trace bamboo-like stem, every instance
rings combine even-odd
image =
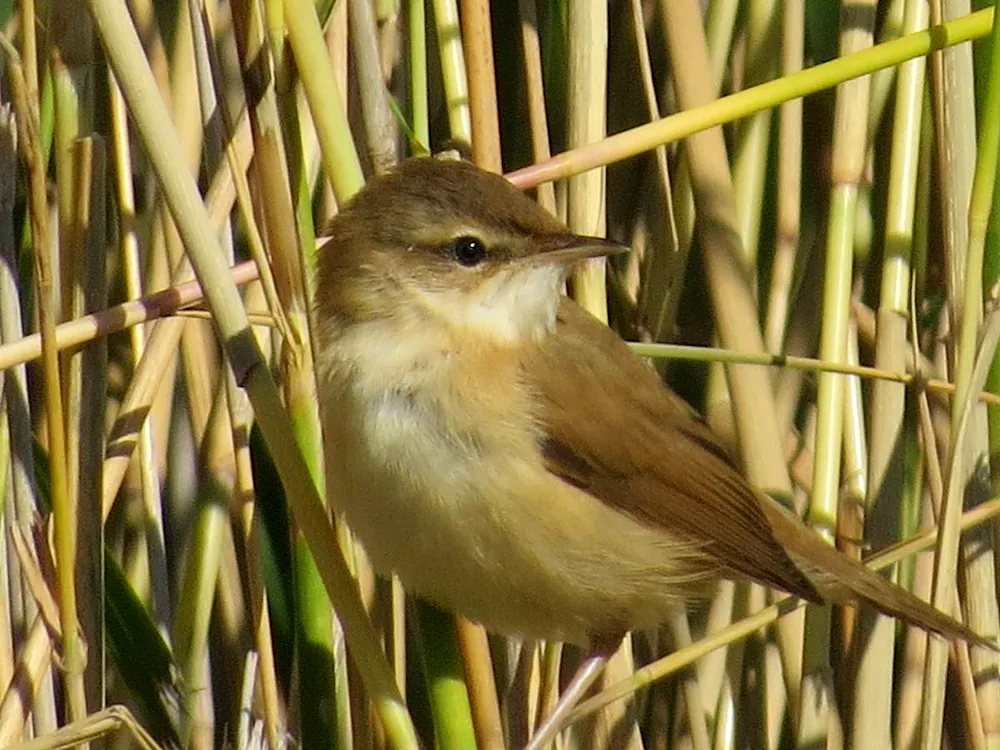
[[[463,677],[463,667],[453,644],[455,636],[450,616],[428,604],[417,600],[413,621],[418,624],[416,636],[420,645],[427,682],[428,697],[439,747],[476,747],[477,737],[470,717],[471,711],[467,689]]]
[[[730,53],[733,49],[733,39],[737,29],[737,20],[740,8],[739,0],[716,0],[709,3],[705,13],[704,24],[706,37],[712,41],[712,49],[710,53],[710,65],[711,79],[714,83],[716,95],[720,91],[731,57]]]
[[[885,114],[893,93],[898,69],[892,65],[873,72],[871,79],[867,142],[870,150],[883,123]],[[891,0],[878,24],[876,40],[880,44],[897,39],[905,33],[903,29],[906,0]]]
[[[105,646],[104,533],[101,490],[101,474],[103,466],[108,347],[107,340],[103,339],[80,353],[79,411],[77,429],[80,443],[74,472],[77,476],[76,504],[77,528],[76,575],[80,601],[87,603],[79,611],[81,630],[87,646],[85,680],[88,707],[95,711],[105,706]],[[105,261],[107,236],[105,196],[106,186],[106,167],[104,141],[96,135],[77,140],[73,150],[78,200],[74,223],[80,230],[80,273],[73,283],[79,286],[80,311],[102,309],[107,306],[108,286]]]
[[[110,513],[131,459],[131,451],[127,449],[133,444],[134,433],[141,425],[130,424],[123,416],[136,413],[129,409],[140,409],[147,413],[152,403],[166,383],[161,374],[168,369],[176,354],[176,348],[183,330],[183,319],[172,318],[162,322],[154,327],[143,355],[137,363],[121,406],[119,416],[108,431],[107,440],[107,457],[105,461],[103,479],[103,513],[105,521]],[[140,315],[134,319],[140,321],[151,319]]]
[[[885,226],[885,242],[874,366],[884,369],[904,367],[910,355],[907,337],[911,276],[911,257],[923,107],[926,58],[916,58],[901,65],[897,77],[894,124]],[[878,549],[898,540],[902,496],[905,390],[902,386],[884,381],[873,384],[867,495],[859,507],[865,538]],[[851,728],[853,747],[876,749],[890,745],[893,695],[892,667],[895,650],[895,621],[867,610],[858,613],[859,631],[867,634],[863,649],[856,658],[854,706]],[[907,1],[902,33],[911,33],[927,28],[928,4],[922,0]]]
[[[674,172],[674,181],[671,187],[671,231],[676,234],[677,254],[669,291],[657,277],[657,263],[651,268],[639,304],[649,321],[653,338],[658,341],[669,335],[673,329],[682,295],[686,268],[694,234],[695,213],[687,151],[685,148]],[[710,82],[710,99],[717,100],[730,56],[738,3],[727,0],[711,3],[706,14],[704,32],[708,48],[710,79],[702,69],[700,87]],[[661,0],[661,13],[666,14],[672,10],[671,3]],[[716,669],[720,675],[723,667],[721,660]]]
[[[173,6],[168,26],[173,34],[169,38],[169,66],[170,116],[175,126],[183,159],[174,166],[192,176],[199,174],[201,161],[205,159],[211,169],[217,160],[218,149],[207,144],[203,113],[205,103],[203,94],[204,66],[196,53],[193,20],[186,3]],[[179,590],[171,631],[181,672],[186,679],[180,733],[186,744],[204,748],[212,735],[215,718],[206,688],[210,674],[207,653],[199,644],[205,639],[200,630],[201,623],[190,617],[180,603],[203,610],[214,595],[216,576],[182,580],[182,585],[193,586]],[[180,348],[169,347],[161,355],[170,366],[182,368],[185,406],[195,445],[200,447],[207,433],[219,428],[211,423],[213,394],[217,387],[222,365],[219,350],[210,327],[200,322],[188,322],[178,326]],[[159,219],[153,243],[154,256],[161,264],[161,274],[169,268],[188,267],[183,240],[163,194],[158,194],[156,213]],[[152,372],[147,368],[145,373],[159,381],[175,379],[162,377],[165,367]],[[213,529],[216,533],[210,555],[221,555],[216,524]],[[158,386],[154,392],[158,400],[170,393]],[[202,470],[210,477],[215,467],[207,466]],[[200,557],[205,552],[193,549],[192,557]]]
[[[959,694],[967,725],[965,735],[970,748],[984,749],[986,745],[980,713],[975,697],[975,686],[967,644],[956,643],[951,645],[950,659],[958,675]],[[927,469],[927,482],[930,498],[930,512],[934,523],[939,524],[941,520],[945,493],[943,473],[930,411],[925,395],[921,394],[919,408],[923,437],[924,458]],[[920,679],[926,669],[926,638],[924,638]],[[956,590],[952,611],[961,611]],[[913,340],[917,341],[915,320],[911,311],[911,328],[914,333]],[[926,598],[930,598],[932,581],[928,580]],[[920,706],[916,706],[918,716]]]
[[[531,133],[533,159],[537,163],[547,160],[551,155],[547,117],[545,109],[544,84],[542,73],[541,49],[539,39],[536,0],[519,0],[519,10],[526,82],[526,89],[529,125]],[[538,186],[538,201],[549,212],[555,214],[556,204],[553,186],[549,182]]]
[[[978,177],[973,173],[983,168],[983,149],[991,145],[992,131],[989,92],[997,61],[991,60],[990,80],[981,81],[980,91],[987,91],[981,112],[976,111],[975,91],[967,83],[973,75],[971,44],[948,50],[932,58],[932,99],[935,109],[940,206],[943,233],[949,317],[952,335],[947,355],[957,385],[963,381],[963,370],[971,361],[968,349],[964,355],[959,352],[964,327],[978,325],[982,307],[982,269],[967,266],[974,261],[972,232],[974,222],[988,222],[990,200],[977,204],[974,193]],[[969,626],[979,632],[1000,632],[1000,610],[997,605],[996,539],[993,534],[978,532],[960,540],[965,599],[964,610]],[[963,463],[964,478],[960,481],[965,486],[963,503],[975,503],[990,492],[977,469],[988,460],[988,429],[984,408],[976,408]],[[982,711],[985,732],[993,743],[1000,742],[1000,679],[995,658],[975,650],[971,657],[974,671],[987,676],[977,681],[976,695]],[[971,4],[968,0],[939,0],[931,3],[931,17],[945,20],[968,12]],[[952,401],[952,437],[954,430],[962,400]],[[974,289],[967,279],[968,273],[978,276],[979,286]],[[976,121],[981,123],[977,149]],[[976,323],[965,316],[974,314]]]
[[[461,38],[457,4],[457,0],[434,0],[433,5],[444,90],[451,139],[471,146],[472,130],[468,83]]]
[[[539,698],[536,715],[532,719],[529,735],[533,735],[542,725],[546,717],[550,715],[559,702],[559,678],[564,648],[563,644],[556,642],[547,642],[542,645],[541,666],[541,678],[539,688]]]
[[[931,56],[932,103],[934,108],[936,148],[939,184],[938,198],[943,224],[950,319],[954,327],[962,314],[962,293],[966,269],[965,251],[968,241],[968,208],[976,157],[976,142],[974,96],[967,84],[972,74],[971,49],[938,49]],[[930,23],[935,26],[961,14],[962,6],[968,8],[969,2],[948,2],[944,0],[933,0],[930,4]]]
[[[975,401],[966,398],[955,426],[947,477],[947,486],[936,537],[936,553],[932,603],[939,609],[953,610],[957,595],[955,584],[959,537],[962,530],[961,499],[964,489],[962,466],[966,436],[973,419]],[[926,691],[922,719],[921,748],[931,748],[936,738],[939,744],[942,732],[944,693],[943,673],[947,665],[947,644],[940,638],[930,637],[924,673]],[[981,340],[974,353],[974,363],[968,376],[967,392],[975,391],[985,383],[1000,337],[1000,313],[994,311],[987,318],[981,332]],[[973,191],[975,210],[977,197],[989,204],[996,165],[985,162],[981,151]],[[976,259],[975,245],[981,229],[970,219],[970,261]],[[1000,86],[991,85],[987,99],[987,111],[1000,102]],[[994,131],[993,142],[983,148],[987,154],[992,150],[994,157],[1000,142],[1000,132]],[[1000,76],[991,75],[991,84],[1000,82]],[[970,262],[970,271],[981,266]],[[977,215],[974,209],[970,211],[970,217]],[[982,503],[981,508],[992,503]]]
[[[0,373],[0,400],[4,404],[0,410],[0,490],[4,498],[5,513],[14,515],[8,516],[12,532],[19,530],[21,513],[15,495],[19,481],[15,476],[15,464],[19,461],[27,419],[26,410],[27,399],[21,372]],[[20,327],[20,296],[17,286],[16,260],[12,251],[16,245],[13,222],[15,183],[13,179],[0,180],[0,342],[10,337],[11,329]],[[9,586],[0,586],[0,685],[8,685],[14,673],[13,623],[20,618]],[[16,173],[17,164],[12,114],[9,110],[0,117],[0,169],[10,176]],[[0,580],[20,580],[19,564],[9,561],[7,536],[0,537]],[[11,420],[17,423],[12,429]],[[21,592],[13,591],[14,597]]]
[[[209,620],[214,602],[222,551],[223,528],[228,516],[226,509],[232,492],[232,444],[226,445],[231,435],[231,428],[226,418],[224,381],[221,377],[214,393],[210,413],[191,413],[195,428],[203,434],[197,449],[201,468],[197,509],[179,591],[177,610],[172,630],[174,658],[180,670],[184,694],[180,738],[185,745],[189,743],[201,710],[194,705],[208,689],[203,667],[207,654]]]
[[[763,198],[771,131],[771,110],[761,110],[740,123],[733,150],[732,165],[734,192],[736,198],[738,222],[737,229],[741,239],[748,267],[755,270],[762,214],[761,207]],[[780,52],[782,5],[774,0],[754,3],[750,6],[746,23],[747,51],[745,83],[750,86],[775,78]]]
[[[426,24],[425,0],[407,0],[411,106],[411,114],[415,141],[426,149],[430,147],[428,91]]]
[[[56,320],[80,316],[85,312],[84,247],[91,194],[89,158],[78,159],[77,141],[89,133],[93,104],[89,78],[92,59],[90,27],[85,23],[72,31],[65,17],[66,5],[55,8],[55,43],[50,64],[55,96],[54,159],[55,163],[59,245],[57,263],[52,269],[52,283],[57,285],[54,314]],[[96,520],[91,514],[93,508],[81,506],[81,492],[84,488],[82,454],[86,439],[83,433],[83,352],[78,352],[61,358],[61,399],[65,413],[65,437],[68,497],[74,522],[72,539],[75,588],[82,643],[93,642],[95,662],[103,664],[101,623],[103,611],[100,582],[102,573],[99,553],[96,565],[90,553],[94,548],[78,540],[94,537],[97,542],[102,538],[99,510]],[[97,709],[103,692],[103,670],[95,670],[88,653],[81,664],[86,703]],[[70,720],[81,720],[87,711],[84,704],[82,715],[70,701]],[[103,429],[103,412],[89,427]],[[88,407],[92,408],[94,395],[91,391]],[[103,382],[103,373],[89,373],[97,376]],[[101,387],[97,404],[104,395]]]
[[[756,297],[757,253],[771,130],[771,110],[764,110],[739,123],[731,160],[732,187],[736,221],[734,227],[738,236],[745,266],[749,273],[751,289]],[[746,54],[744,85],[750,85],[773,78],[776,71],[780,41],[781,7],[778,2],[754,2],[748,9],[745,25]],[[726,659],[726,667],[715,713],[717,746],[723,737],[728,748],[736,742],[736,723],[724,719],[736,713],[735,701],[741,690],[745,643],[732,648]],[[732,405],[726,385],[726,372],[720,364],[710,368],[706,412],[710,421],[721,409],[727,422],[732,412]],[[792,661],[797,669],[798,655],[796,647],[794,654],[784,653],[785,661]],[[800,624],[790,617],[781,624],[787,629]],[[751,592],[741,591],[736,598],[745,602]],[[796,693],[797,685],[788,686],[789,693]]]
[[[39,101],[38,53],[37,34],[35,19],[37,18],[35,0],[18,0],[20,19],[30,19],[30,22],[20,24],[21,39],[22,61],[27,96],[29,101]]]
[[[218,145],[211,143],[212,133],[205,130],[205,110],[211,107],[210,96],[204,89],[211,86],[210,77],[205,71],[203,43],[202,54],[197,55],[194,22],[187,3],[178,3],[173,9],[173,35],[170,41],[170,84],[172,95],[172,120],[176,124],[185,158],[184,164],[192,176],[198,175],[203,160],[212,171],[218,163]],[[209,421],[223,364],[211,327],[198,322],[187,322],[182,327],[179,352],[179,362],[182,369],[186,411],[192,430],[195,445],[200,447],[207,430],[215,428]],[[160,199],[163,246],[168,267],[175,268],[187,262],[183,240],[169,212],[169,206]],[[210,726],[213,719],[209,705],[198,696],[196,702],[187,705],[198,714],[185,717],[200,727]],[[201,596],[201,592],[180,591],[178,598]],[[225,249],[227,238],[217,233],[220,249]]]
[[[79,227],[75,226],[77,191],[79,187],[75,178],[72,150],[76,140],[84,136],[89,129],[84,120],[88,118],[86,95],[81,89],[80,82],[63,59],[57,48],[51,54],[50,66],[54,89],[55,120],[53,149],[56,177],[56,197],[58,221],[59,252],[53,282],[58,284],[55,314],[58,321],[78,316],[83,313],[78,304],[74,310],[74,285],[76,281],[82,237]],[[65,362],[63,368],[63,400],[67,407],[67,416],[71,434],[73,429],[75,404],[70,403],[69,397],[79,386],[78,360],[77,367]],[[69,434],[67,449],[72,454],[78,441],[76,435]],[[71,476],[70,494],[75,494],[75,478]]]
[[[192,19],[185,3],[179,3],[171,9],[168,81],[171,118],[177,129],[186,168],[192,176],[198,175],[203,158],[213,168],[216,154],[211,147],[205,148],[206,138],[201,90]],[[199,323],[180,325],[180,341],[174,357],[167,357],[171,367],[181,367],[186,410],[193,428],[195,443],[199,444],[209,414],[221,363],[218,348],[212,337],[210,327]],[[156,211],[158,219],[153,242],[153,255],[163,266],[163,272],[185,264],[183,241],[161,195],[157,195]],[[195,705],[199,715],[189,718],[200,726],[209,726],[212,720],[209,704],[200,699]],[[157,393],[158,400],[170,394],[168,389],[160,388]],[[165,368],[155,373],[155,377],[162,379]]]
[[[712,747],[709,737],[705,719],[706,713],[702,703],[702,698],[696,671],[692,670],[681,677],[684,697],[687,713],[691,743],[694,750],[708,750]],[[691,634],[686,614],[678,613],[668,623],[674,650],[679,650],[690,647],[692,642]]]
[[[866,424],[860,378],[856,375],[849,375],[844,378],[845,395],[844,404],[843,475],[840,492],[842,508],[837,520],[838,524],[836,532],[838,545],[842,551],[858,560],[862,557],[864,515],[859,511],[867,495],[869,452],[865,432]],[[858,365],[859,359],[857,326],[849,319],[845,352],[847,365]],[[849,653],[855,623],[856,611],[841,613],[842,635],[842,653]]]
[[[3,448],[5,455],[0,459],[8,466],[4,496],[6,519],[9,530],[28,537],[40,507],[35,472],[27,368],[21,362],[3,373],[2,393],[4,425],[9,440]],[[13,217],[16,183],[13,177],[17,172],[16,129],[14,112],[0,113],[0,173],[11,177],[0,181],[0,342],[14,343],[24,336],[21,309],[22,295],[18,287],[19,278]],[[3,644],[9,646],[4,678],[0,678],[0,684],[8,685],[15,670],[13,632],[25,632],[38,610],[31,598],[25,595],[24,586],[12,583],[21,579],[17,560],[4,554],[4,570],[12,584],[3,588],[3,607],[11,628],[2,634]],[[45,680],[45,689],[33,705],[44,709],[51,706],[52,684],[50,671]],[[40,353],[40,336],[36,336]],[[48,726],[43,717],[42,728]],[[7,535],[3,535],[5,550]]]
[[[210,102],[203,103],[203,111],[212,115],[205,123],[214,122],[216,113],[221,123],[221,137],[224,143],[226,162],[224,166],[220,164],[215,174],[217,180],[224,180],[224,176],[228,174],[231,184],[225,186],[234,190],[240,217],[246,226],[246,238],[250,254],[256,264],[265,301],[279,333],[287,340],[294,339],[279,299],[274,278],[261,235],[261,231],[253,211],[252,201],[246,173],[249,159],[249,153],[242,159],[238,145],[250,129],[246,111],[242,111],[240,120],[234,122],[225,96],[216,100],[213,107]],[[205,49],[213,77],[213,84],[216,89],[222,84],[220,66],[212,44],[206,44]],[[200,9],[206,41],[214,40],[217,34],[204,8]],[[222,235],[225,239],[231,236],[230,222],[216,213],[222,226]],[[227,240],[227,250],[231,249],[232,243]],[[213,181],[212,195],[217,183]],[[188,0],[196,5],[199,0]]]
[[[191,170],[198,169],[202,130],[196,99],[188,95],[195,82],[190,75],[192,59],[190,52],[179,47],[186,15],[178,20],[175,36],[175,51],[182,56],[173,65],[160,26],[160,18],[152,0],[128,0],[130,14],[143,41],[158,90],[173,118],[182,140],[182,149]],[[145,256],[145,282],[148,288],[157,288],[170,284],[175,269],[169,258],[168,245],[172,246],[177,254],[176,230],[171,224],[161,196],[156,192],[151,213],[152,228]],[[177,376],[181,357],[173,356],[167,359],[159,375],[164,384],[159,390],[150,406],[156,464],[158,471],[167,467],[167,449],[170,442],[170,430],[175,408],[175,393],[183,384]],[[177,354],[184,326],[174,326],[173,342],[167,342],[167,349]],[[188,267],[181,281],[192,277]],[[106,497],[105,510],[110,507]],[[181,95],[181,101],[174,100]]]
[[[534,639],[525,639],[517,645],[517,649],[508,647],[508,653],[513,657],[505,676],[509,678],[504,685],[504,721],[507,732],[507,741],[510,746],[521,747],[526,745],[534,728],[540,697],[539,693],[542,677],[542,665],[541,660],[542,644]]]
[[[937,448],[928,394],[922,390],[916,394],[917,413],[907,420],[917,426],[905,432],[910,442],[907,453],[915,457],[907,461],[908,480],[902,516],[901,535],[907,538],[916,533],[923,518],[928,515],[925,487],[944,487],[941,475],[941,458]],[[929,207],[932,201],[931,175],[934,134],[929,126],[921,129],[911,260],[913,268],[909,317],[911,351],[908,360],[913,370],[922,371],[928,366],[920,349],[920,338],[915,301],[925,298],[929,236],[931,220]],[[897,685],[893,738],[895,747],[916,747],[919,736],[919,725],[923,699],[923,676],[927,645],[927,634],[909,628],[900,659],[903,666]],[[914,594],[925,600],[930,600],[932,580],[933,555],[924,554],[899,565],[899,579],[905,585],[910,582]],[[925,87],[922,105],[924,123],[930,123],[930,100]]]
[[[10,537],[14,555],[20,564],[21,574],[40,615],[43,619],[46,627],[54,639],[61,639],[62,635],[57,602],[51,581],[51,557],[36,535],[34,535],[35,550],[31,549],[30,537],[23,535],[16,527]],[[47,570],[43,574],[43,567]]]
[[[919,735],[919,725],[923,693],[923,673],[928,635],[918,629],[908,628],[898,653],[900,669],[896,684],[896,699],[893,723],[893,747],[915,748]],[[930,412],[927,406],[927,398],[918,398],[919,419],[907,414],[911,428],[917,422],[917,429],[908,429],[905,434],[909,444],[907,448],[907,494],[914,497],[907,498],[908,506],[904,511],[904,533],[908,536],[914,533],[926,508],[924,500],[927,483],[924,477],[925,467],[940,463],[932,437],[930,441],[923,439],[929,434],[924,427],[930,424]],[[931,555],[925,553],[905,560],[898,566],[900,583],[910,585],[914,595],[926,600],[930,598],[931,578],[933,560]],[[905,518],[909,514],[918,514],[916,518]],[[929,143],[929,137],[923,136],[924,143]],[[916,331],[915,326],[911,323],[911,330]],[[933,462],[929,460],[933,449]],[[911,321],[916,319],[911,311]]]
[[[396,122],[389,107],[388,96],[383,79],[378,42],[375,14],[369,0],[348,0],[348,13],[350,28],[349,38],[354,66],[358,80],[358,93],[360,98],[368,150],[375,172],[380,173],[389,169],[397,161],[396,136]]]
[[[476,746],[485,750],[501,750],[505,747],[503,728],[486,631],[481,625],[458,616],[456,620],[456,638],[464,666],[470,708],[476,736]]]
[[[949,282],[962,301],[961,307],[954,301],[952,322],[958,321],[955,351],[955,396],[952,403],[950,460],[947,475],[947,486],[938,541],[932,600],[935,606],[946,610],[952,606],[955,594],[955,578],[959,552],[958,518],[984,446],[980,433],[985,431],[975,399],[969,397],[981,387],[978,381],[980,359],[985,351],[992,358],[986,327],[980,332],[983,261],[986,229],[993,197],[997,155],[1000,150],[1000,129],[994,124],[1000,115],[1000,56],[993,56],[982,117],[984,127],[980,136],[968,213],[967,246],[957,244],[952,267],[958,278]],[[930,749],[941,742],[947,650],[939,640],[931,638],[924,675],[927,692],[924,705],[921,747]],[[987,601],[978,588],[971,588],[968,602],[970,619],[996,633],[997,611],[995,597]],[[988,681],[978,689],[981,700],[993,696],[998,687],[996,679]],[[1000,24],[994,22],[992,42],[995,49],[1000,44]],[[994,706],[988,708],[991,718],[987,735],[996,733]],[[966,429],[975,432],[971,438],[965,439]],[[958,274],[963,260],[965,274]],[[995,656],[987,660],[995,666]]]
[[[289,38],[318,135],[326,177],[331,181],[338,201],[343,203],[365,183],[348,126],[342,96],[329,96],[329,89],[335,77],[313,6],[306,0],[287,0],[284,4],[284,16]]]
[[[781,105],[779,116],[779,134],[777,176],[778,181],[776,242],[765,325],[765,342],[768,352],[777,353],[782,350],[788,318],[793,274],[800,236],[800,218],[802,151],[802,99],[794,99]],[[782,19],[781,74],[786,78],[802,70],[804,56],[804,33],[805,13],[804,0],[788,0],[784,4]]]
[[[249,439],[252,411],[246,394],[238,388],[230,370],[226,382],[226,396],[233,432],[233,444],[236,449],[235,462],[236,472],[234,490],[236,502],[232,505],[233,525],[242,535],[242,545],[246,558],[244,571],[247,581],[248,601],[257,656],[257,674],[268,742],[272,748],[280,746],[284,733],[286,724],[281,708],[271,631],[269,607],[261,577],[261,565],[256,537],[259,530],[254,528],[256,513]]]
[[[4,37],[0,36],[0,40],[10,64],[9,75],[16,112],[20,147],[28,168],[30,195],[30,216],[35,247],[34,258],[45,386],[44,395],[49,444],[51,498],[55,523],[55,546],[59,577],[59,596],[67,702],[70,716],[82,718],[86,713],[83,646],[79,634],[74,574],[75,542],[75,515],[68,492],[68,471],[65,438],[65,422],[61,391],[61,378],[57,351],[55,347],[55,320],[52,307],[53,291],[52,273],[47,254],[48,240],[46,184],[40,143],[38,137],[38,113],[29,97],[18,54]]]
[[[576,148],[602,140],[606,132],[607,66],[607,3],[599,0],[569,4],[567,60],[568,92],[567,101],[567,144],[569,148]],[[567,225],[575,232],[586,235],[603,236],[606,230],[604,169],[574,176],[568,183],[567,206]],[[607,298],[605,286],[605,258],[580,263],[571,274],[574,298],[595,317],[607,322]]]
[[[641,319],[649,329],[654,339],[658,340],[672,327],[672,316],[668,317],[668,311],[675,308],[680,295],[689,242],[681,249],[674,214],[673,188],[670,182],[667,148],[658,146],[654,153],[654,165],[648,174],[646,192],[651,193],[646,210],[654,227],[646,250],[647,257],[643,259],[644,275],[636,303]],[[637,49],[639,69],[646,109],[651,122],[661,117],[640,0],[632,0],[630,4],[632,27]],[[686,166],[680,170],[687,174]]]
[[[380,53],[383,76],[387,81],[390,77],[393,68],[400,56],[398,48],[400,40],[400,24],[399,20],[401,0],[378,0],[374,3],[378,37],[378,46]]]
[[[489,2],[485,0],[460,0],[460,15],[462,30],[462,44],[469,83],[469,105],[472,133],[472,160],[479,166],[490,171],[499,172],[503,169],[501,155],[498,111]]]
[[[966,727],[966,731],[963,740],[968,750],[987,750],[988,746],[983,729],[983,720],[976,694],[976,682],[970,657],[970,650],[966,644],[951,643],[951,661],[955,663],[958,674],[958,681],[959,691]],[[957,597],[954,606],[958,607],[959,603]]]
[[[854,251],[854,233],[859,191],[865,165],[868,106],[870,78],[862,77],[842,84],[837,90],[833,138],[832,177],[824,275],[822,321],[819,352],[820,359],[838,363],[846,362]],[[818,379],[816,439],[813,474],[813,491],[808,512],[809,522],[830,540],[838,527],[850,528],[849,519],[840,520],[840,515],[851,511],[840,503],[841,468],[847,379],[832,373],[821,373]],[[845,55],[872,47],[874,36],[875,2],[842,8],[839,54]],[[804,659],[811,664],[812,679],[822,681],[828,662],[828,643],[814,641]],[[812,716],[819,726],[825,726],[828,717],[824,714]],[[808,710],[804,690],[803,713]]]

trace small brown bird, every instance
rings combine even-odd
[[[861,602],[927,630],[993,646],[959,623],[836,551],[805,525],[751,488],[711,431],[613,332],[560,293],[572,262],[625,250],[606,240],[575,235],[502,178],[463,162],[412,159],[367,184],[333,221],[319,260],[316,313],[320,383],[331,491],[379,570],[398,574],[405,588],[494,630],[606,649],[630,630],[653,627],[666,620],[673,609],[708,593],[719,577],[753,580],[814,602]]]

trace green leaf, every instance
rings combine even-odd
[[[175,680],[176,671],[171,653],[156,626],[113,556],[106,549],[104,557],[104,570],[106,591],[105,606],[105,625],[108,648],[117,672],[127,685],[131,699],[135,702],[143,722],[161,745],[179,748],[180,741],[175,720],[181,694]]]
[[[256,508],[260,521],[256,538],[263,579],[268,602],[276,669],[286,694],[291,681],[295,636],[294,580],[290,534],[284,489],[256,423],[251,432],[250,445],[253,477],[257,501]]]

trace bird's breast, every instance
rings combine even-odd
[[[678,601],[678,591],[669,586],[672,539],[635,522],[546,471],[538,448],[539,428],[532,409],[531,395],[518,376],[518,361],[499,352],[433,352],[371,331],[364,346],[345,337],[334,358],[321,361],[329,483],[335,505],[341,508],[380,572],[397,572],[406,588],[497,630],[583,643],[596,633],[620,634],[632,626],[660,622]],[[400,368],[407,345],[411,348],[409,365]]]

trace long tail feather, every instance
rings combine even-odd
[[[809,578],[827,602],[843,605],[865,603],[883,613],[925,630],[934,632],[951,639],[959,639],[1000,652],[998,641],[977,634],[960,622],[940,611],[928,603],[899,587],[860,563],[844,555],[826,543],[814,532],[781,508],[771,498],[761,498],[761,504],[772,527],[775,538]]]

